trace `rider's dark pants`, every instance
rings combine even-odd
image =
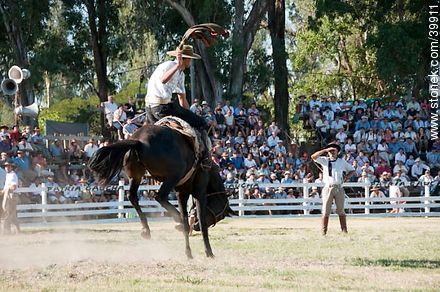
[[[191,111],[187,109],[182,107],[176,102],[171,102],[171,103],[159,105],[153,107],[147,106],[146,110],[150,119],[153,118],[155,122],[160,119],[166,116],[175,116],[184,120],[190,124],[194,128],[202,130],[207,130],[208,126],[205,120]]]

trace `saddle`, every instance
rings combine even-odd
[[[177,186],[181,185],[188,180],[194,171],[196,166],[200,160],[202,156],[202,152],[204,151],[204,144],[202,140],[201,134],[188,124],[187,122],[180,118],[173,116],[168,116],[161,119],[155,123],[155,125],[167,127],[177,131],[186,137],[187,137],[193,147],[195,154],[196,159],[192,168],[185,177],[180,180]]]
[[[199,159],[202,151],[203,143],[201,136],[202,135],[187,123],[187,122],[180,118],[173,116],[168,116],[161,119],[155,123],[155,125],[164,126],[177,131],[188,138],[192,145],[196,156],[197,161]]]

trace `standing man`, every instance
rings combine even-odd
[[[101,102],[100,106],[104,111],[104,112],[107,122],[108,127],[111,127],[113,124],[113,117],[115,112],[118,108],[117,104],[113,101],[113,96],[109,95],[106,102]]]
[[[186,121],[193,127],[201,132],[205,145],[205,151],[203,152],[201,160],[203,165],[210,162],[209,151],[207,132],[208,126],[205,120],[191,111],[186,97],[186,93],[184,84],[185,78],[184,70],[191,66],[192,59],[201,59],[200,55],[194,53],[192,45],[184,45],[182,49],[178,48],[174,51],[167,52],[168,55],[176,57],[176,61],[167,61],[159,65],[155,70],[149,80],[148,84],[147,93],[145,99],[146,109],[149,114],[149,118],[154,122],[166,116],[176,116]],[[171,100],[173,92],[177,94],[179,104],[175,103]]]
[[[336,144],[330,144],[323,149],[318,151],[311,155],[312,159],[323,167],[323,181],[325,185],[322,191],[323,208],[322,213],[322,234],[326,235],[328,227],[329,218],[333,201],[334,199],[336,206],[336,212],[339,216],[339,219],[342,232],[347,233],[346,215],[344,210],[345,194],[342,184],[349,178],[354,171],[354,167],[343,159],[337,157],[340,150],[340,146]],[[323,156],[324,154],[328,154],[328,156]]]
[[[6,176],[4,188],[0,193],[3,195],[1,208],[2,206],[1,218],[2,222],[1,226],[1,230],[3,234],[11,234],[11,224],[15,226],[16,230],[16,234],[20,232],[19,224],[17,218],[17,208],[16,210],[17,200],[16,196],[14,193],[18,186],[18,178],[13,168],[14,164],[10,162],[5,162],[4,167],[6,172]]]

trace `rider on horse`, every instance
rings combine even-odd
[[[192,127],[200,131],[204,144],[204,151],[202,152],[201,163],[204,166],[209,166],[211,161],[209,155],[209,139],[207,133],[208,125],[204,119],[190,111],[188,102],[186,98],[186,93],[184,83],[185,77],[184,70],[190,67],[192,59],[201,59],[200,55],[193,52],[193,47],[189,45],[184,45],[182,49],[179,48],[174,51],[167,52],[168,55],[176,57],[176,61],[167,61],[159,65],[155,70],[151,76],[148,83],[147,94],[145,98],[146,110],[152,123],[166,116],[176,116],[186,121]],[[171,98],[173,93],[177,93],[179,104],[172,102]]]

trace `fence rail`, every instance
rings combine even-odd
[[[63,223],[77,223],[86,222],[93,223],[124,222],[138,220],[137,215],[130,202],[125,200],[125,193],[130,188],[121,181],[115,189],[118,193],[118,201],[112,202],[86,203],[58,204],[47,204],[48,188],[44,186],[37,188],[18,188],[17,193],[40,192],[42,204],[25,204],[17,206],[18,217],[22,224],[33,225],[47,225]],[[424,196],[410,197],[394,197],[378,198],[370,197],[370,189],[371,185],[363,183],[347,183],[342,187],[355,187],[364,188],[364,197],[346,198],[345,207],[349,216],[373,217],[380,216],[384,217],[395,216],[426,216],[435,217],[440,216],[440,197],[437,193],[431,197],[429,185],[424,187]],[[240,216],[288,216],[309,217],[318,216],[321,208],[321,199],[309,198],[309,189],[314,186],[322,187],[322,184],[312,183],[266,184],[252,185],[252,187],[277,187],[303,188],[303,198],[275,199],[244,199],[244,190],[247,185],[241,182],[236,185],[238,193],[238,199],[229,199],[231,207]],[[141,200],[140,204],[143,211],[150,217],[166,217],[166,210],[157,202],[153,200]],[[142,185],[139,190],[158,190],[160,185]],[[391,209],[398,209],[399,213],[386,213]],[[177,201],[170,202],[177,207]]]

